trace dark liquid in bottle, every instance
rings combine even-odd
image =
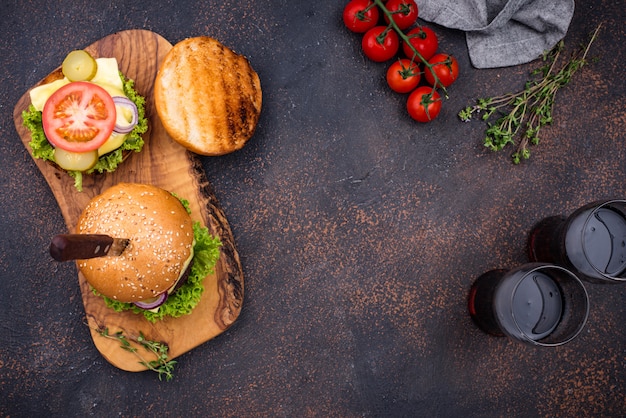
[[[563,259],[564,249],[562,249],[560,234],[566,223],[566,218],[563,216],[552,216],[542,220],[534,226],[529,235],[528,244],[527,248],[529,260],[535,262],[545,262],[559,264],[564,264]]]
[[[509,293],[495,291],[502,280],[516,280],[514,276],[503,278],[505,272],[501,270],[494,270],[484,274],[475,281],[470,291],[468,307],[473,320],[483,331],[496,336],[504,336],[503,330],[506,330],[508,334],[523,338],[519,331],[532,340],[539,340],[549,335],[560,322],[563,309],[563,300],[561,290],[555,281],[547,275],[539,272],[535,272],[528,275],[520,282],[513,295]],[[510,318],[510,311],[514,315],[517,328],[512,319],[496,319],[500,317]],[[505,312],[497,312],[495,306],[500,306]],[[495,297],[502,298],[501,304],[494,300]]]
[[[584,243],[584,252],[569,249],[575,249],[577,244],[576,240],[580,240],[581,231],[572,229],[566,234],[566,247],[568,251],[568,257],[574,266],[580,270],[589,271],[591,267],[610,276],[620,276],[626,269],[626,219],[618,212],[609,208],[599,208],[586,225],[582,236]]]
[[[558,264],[577,271],[593,281],[607,279],[601,273],[613,277],[626,277],[626,219],[623,214],[607,206],[597,210],[585,225],[585,220],[591,213],[591,209],[584,210],[576,217],[570,221],[558,216],[547,218],[538,223],[529,234],[528,245],[528,255],[531,261],[538,261]]]
[[[533,340],[539,340],[550,334],[556,327],[560,320],[563,309],[563,304],[561,292],[555,281],[548,276],[542,273],[534,272],[523,279],[519,284],[513,296],[512,305],[513,314],[518,325],[521,331]]]
[[[486,333],[496,336],[503,337],[504,335],[496,319],[496,314],[493,309],[493,304],[494,292],[497,285],[506,271],[501,269],[489,271],[485,273],[475,280],[469,292],[468,307],[470,315],[476,325]]]

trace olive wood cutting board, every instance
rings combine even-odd
[[[129,312],[118,313],[108,308],[102,299],[94,295],[82,274],[77,273],[87,320],[95,346],[110,363],[123,370],[132,371],[147,370],[135,354],[121,348],[120,341],[102,336],[99,330],[108,329],[109,336],[120,331],[137,347],[137,351],[148,361],[155,359],[152,354],[132,341],[143,334],[147,340],[163,342],[169,346],[168,358],[173,359],[224,332],[237,318],[242,308],[244,285],[242,269],[229,224],[205,175],[198,157],[173,141],[166,133],[157,115],[153,98],[153,84],[160,64],[172,45],[158,34],[145,30],[127,30],[110,35],[84,48],[95,57],[116,57],[122,74],[135,81],[135,89],[146,98],[146,114],[150,128],[144,135],[145,145],[140,153],[133,152],[113,173],[84,176],[82,193],[76,190],[72,178],[52,165],[39,159],[34,160],[50,187],[57,201],[69,232],[74,232],[78,217],[90,199],[119,182],[147,183],[166,189],[189,201],[193,219],[201,222],[214,235],[219,236],[222,242],[220,257],[213,273],[204,279],[205,290],[199,303],[190,315],[177,318],[167,318],[153,324],[140,315]],[[23,126],[22,113],[30,104],[29,90],[20,98],[14,110],[15,125],[21,139],[31,155],[29,130]],[[36,85],[43,84],[63,76],[59,67]]]

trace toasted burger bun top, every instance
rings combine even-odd
[[[213,38],[207,37],[195,37],[186,39],[176,44],[164,59],[156,76],[154,87],[154,94],[156,109],[160,119],[169,135],[176,141],[193,152],[204,155],[222,155],[241,149],[253,134],[257,125],[261,109],[262,95],[260,79],[245,57],[237,54]]]
[[[108,256],[78,261],[78,267],[90,285],[100,293],[112,299],[124,302],[134,302],[151,299],[166,291],[175,284],[193,251],[193,233],[192,220],[180,200],[167,191],[150,185],[127,183],[119,183],[92,199],[79,218],[76,232],[82,234],[106,234],[116,238],[126,238],[131,241],[120,256]]]

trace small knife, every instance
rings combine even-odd
[[[61,234],[53,237],[50,247],[50,255],[57,261],[63,261],[87,259],[105,256],[120,256],[130,242],[129,239],[115,238],[102,234]]]

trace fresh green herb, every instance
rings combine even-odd
[[[119,341],[121,348],[136,355],[139,360],[139,363],[146,367],[150,370],[158,373],[159,380],[165,378],[166,382],[172,380],[173,376],[173,371],[176,361],[169,359],[168,354],[169,348],[167,344],[163,342],[153,341],[146,339],[142,332],[135,338],[124,335],[122,330],[110,335],[108,328],[97,328],[96,330],[102,337]],[[156,360],[147,360],[131,342],[138,344],[149,352],[156,356]]]
[[[121,147],[100,157],[96,165],[85,172],[87,174],[109,172],[114,171],[123,161],[125,152],[130,151],[140,152],[143,147],[144,143],[142,136],[148,129],[148,122],[145,116],[145,98],[138,94],[134,88],[134,81],[130,79],[126,79],[120,71],[120,76],[122,80],[124,92],[127,97],[136,104],[138,112],[138,123],[127,137]],[[42,112],[36,110],[32,103],[27,110],[23,111],[22,116],[24,124],[31,132],[31,140],[29,144],[33,153],[33,157],[54,162],[54,147],[49,143],[44,134],[42,122]],[[74,179],[76,189],[82,192],[82,184],[83,172],[70,170],[66,172]]]
[[[560,54],[564,49],[564,42],[560,41],[554,48],[543,55],[545,65],[533,71],[531,75],[540,77],[534,80],[528,81],[522,91],[491,98],[479,98],[475,105],[466,107],[458,113],[461,121],[470,121],[474,113],[478,115],[482,113],[481,118],[487,124],[486,135],[483,145],[493,151],[499,151],[509,144],[517,146],[512,155],[513,163],[517,164],[530,157],[529,146],[539,144],[539,133],[542,127],[552,123],[552,111],[554,106],[556,93],[562,87],[569,83],[574,73],[587,63],[587,56],[592,44],[597,38],[601,25],[599,25],[592,34],[588,43],[575,53],[571,57],[557,72],[556,67]],[[495,122],[489,122],[495,118]]]

